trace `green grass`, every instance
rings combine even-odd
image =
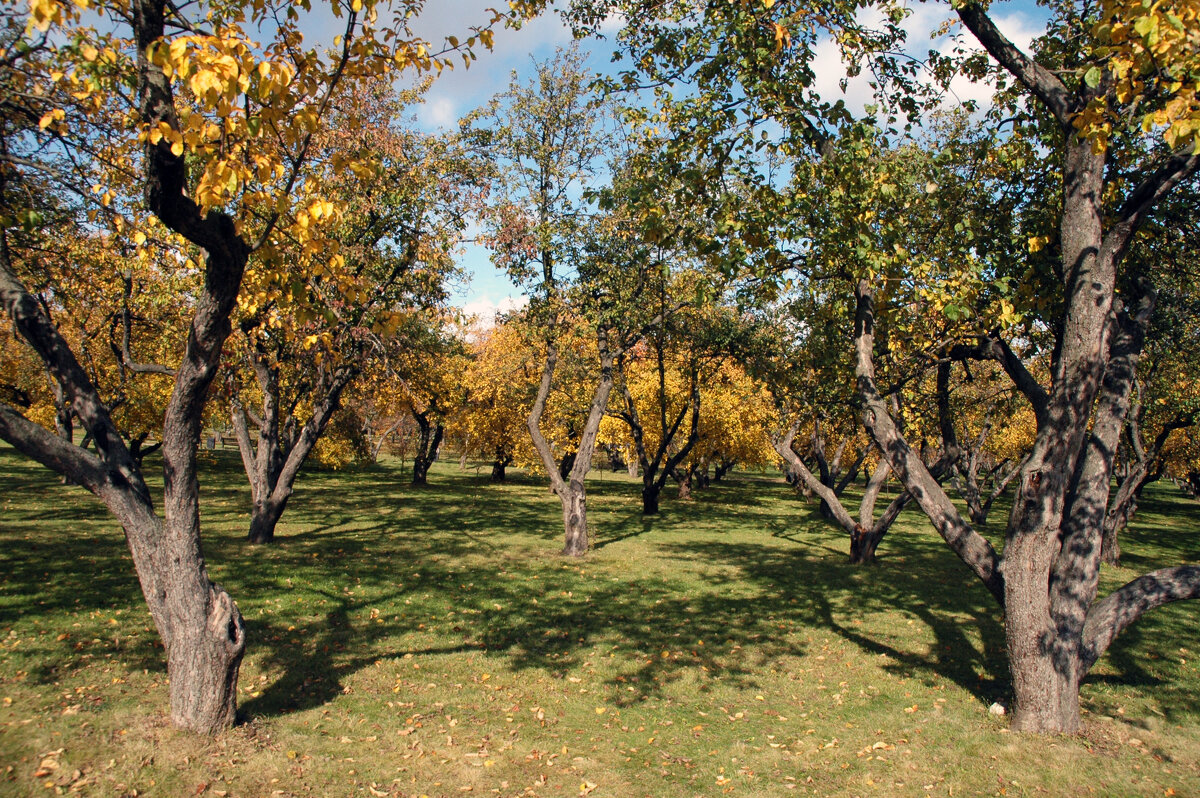
[[[1013,735],[986,708],[1008,692],[1000,613],[988,594],[911,510],[882,544],[877,568],[847,566],[847,542],[777,480],[744,475],[687,503],[665,500],[661,518],[642,520],[636,484],[608,473],[589,486],[589,516],[597,548],[580,563],[560,558],[560,507],[540,480],[516,477],[505,486],[487,484],[487,473],[439,463],[426,489],[412,489],[396,467],[305,475],[271,548],[244,544],[248,495],[233,452],[218,452],[202,477],[206,553],[213,578],[229,588],[246,617],[250,642],[241,675],[243,724],[215,740],[193,738],[168,727],[164,663],[119,530],[93,498],[0,446],[0,795],[397,795],[682,796],[711,795],[1200,795],[1199,606],[1179,605],[1150,614],[1117,642],[1084,685],[1085,734],[1072,739]],[[1105,575],[1106,589],[1147,568],[1198,559],[1200,508],[1164,485],[1153,490],[1124,543],[1126,568]]]

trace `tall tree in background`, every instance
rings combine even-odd
[[[585,238],[593,233],[580,194],[593,187],[605,153],[604,124],[612,122],[600,100],[588,88],[593,76],[584,69],[580,52],[560,52],[553,62],[539,64],[529,85],[514,84],[493,101],[486,120],[493,126],[484,133],[499,163],[502,194],[496,201],[492,240],[494,258],[528,292],[530,320],[542,330],[544,358],[538,390],[527,419],[529,433],[562,506],[565,535],[564,554],[578,557],[588,550],[585,481],[613,382],[614,364],[620,347],[609,321],[601,321],[594,326],[599,375],[574,448],[556,456],[542,429],[542,417],[549,401],[559,361],[559,344],[573,314],[568,311],[573,292],[579,286]]]

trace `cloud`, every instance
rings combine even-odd
[[[513,71],[525,73],[534,59],[543,60],[552,56],[555,48],[568,46],[572,40],[571,32],[557,14],[547,12],[530,21],[518,30],[507,29],[500,25],[494,29],[494,48],[490,51],[479,44],[473,49],[477,59],[466,66],[460,56],[451,57],[453,68],[443,71],[427,94],[424,107],[417,110],[418,123],[428,130],[453,127],[461,114],[484,104],[495,94],[506,89]],[[486,26],[491,16],[488,9],[497,5],[493,0],[440,0],[426,5],[422,14],[410,22],[414,34],[430,42],[436,51],[451,34],[463,42],[472,34],[472,27]]]
[[[425,128],[449,127],[456,124],[458,120],[457,107],[453,100],[448,97],[439,96],[430,98],[423,103],[418,110],[418,122]]]
[[[523,308],[528,304],[527,298],[523,296],[506,295],[497,298],[491,295],[479,295],[464,304],[462,308],[464,315],[476,317],[480,326],[486,329],[495,325],[497,314],[506,313]]]
[[[1044,33],[1044,23],[1040,24],[1035,20],[1019,12],[1015,12],[1010,14],[993,18],[1001,33],[1023,51],[1027,53],[1031,51],[1033,40]],[[964,76],[958,76],[951,81],[951,96],[946,102],[952,102],[974,100],[981,109],[990,104],[995,88],[991,81],[981,82],[974,82]],[[971,35],[967,34],[964,39],[968,52],[979,52],[982,48]],[[940,52],[948,53],[953,44],[949,36],[941,42]]]
[[[815,77],[814,88],[825,101],[834,102],[841,98],[853,115],[864,115],[866,106],[876,101],[875,93],[870,84],[870,75],[864,72],[853,78],[847,77],[847,65],[836,42],[829,38],[823,38],[816,45],[812,64]],[[906,55],[924,61],[931,49],[948,56],[960,42],[968,53],[981,50],[974,37],[958,28],[947,35],[933,39],[929,36],[947,19],[953,18],[944,7],[922,4],[914,9],[902,24],[907,36]],[[1021,49],[1028,52],[1034,39],[1044,32],[1044,21],[1020,10],[992,17],[1002,33]],[[953,105],[972,100],[982,108],[990,104],[995,88],[990,82],[976,82],[960,75],[952,81],[946,105]],[[859,20],[868,25],[882,22],[879,10],[872,8],[862,12]],[[840,84],[844,79],[847,87],[843,90]]]

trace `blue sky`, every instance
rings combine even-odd
[[[455,126],[459,118],[488,101],[493,95],[506,89],[514,69],[523,80],[534,62],[551,58],[557,48],[570,45],[572,36],[556,13],[546,13],[518,30],[498,30],[493,51],[477,50],[478,59],[469,68],[443,72],[417,111],[417,124],[429,131]],[[505,276],[493,267],[484,247],[467,243],[459,259],[469,281],[455,290],[452,302],[488,320],[496,308],[510,306],[520,295]],[[484,25],[490,17],[488,7],[507,5],[501,0],[429,0],[422,15],[410,22],[416,34],[436,44],[450,34],[465,40],[472,26]],[[1042,31],[1047,13],[1031,1],[993,2],[990,10],[999,27],[1020,47],[1027,48],[1032,38]],[[906,24],[914,53],[948,46],[948,37],[930,41],[928,33],[953,14],[948,3],[911,2],[912,13]],[[816,66],[817,88],[832,98],[843,94],[838,82],[846,75],[835,45],[830,41],[818,49]],[[599,71],[609,68],[609,58],[614,48],[611,40],[580,42],[585,52],[591,52],[590,65]],[[844,95],[851,110],[860,110],[871,99],[865,76],[850,82]],[[986,104],[990,89],[961,80],[952,87],[960,99],[974,98]]]

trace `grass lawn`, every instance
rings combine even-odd
[[[1154,611],[1120,638],[1084,684],[1085,734],[1071,739],[1012,735],[987,707],[1008,694],[1000,611],[986,591],[912,509],[883,543],[876,568],[850,568],[847,541],[778,480],[741,474],[685,503],[666,499],[661,518],[642,520],[636,483],[608,473],[588,486],[595,550],[581,562],[561,559],[561,509],[542,481],[517,475],[507,485],[488,485],[488,471],[438,464],[425,489],[413,489],[395,464],[354,473],[309,472],[302,480],[271,548],[245,545],[248,493],[234,452],[217,452],[202,475],[206,553],[212,577],[228,589],[246,616],[249,644],[241,675],[243,724],[217,739],[198,739],[169,728],[163,652],[151,627],[120,530],[96,500],[0,445],[0,795],[174,796],[629,796],[792,795],[1200,795],[1200,606],[1193,602]],[[1106,590],[1146,569],[1199,559],[1200,506],[1163,484],[1153,489],[1123,543],[1126,567],[1104,576]]]

